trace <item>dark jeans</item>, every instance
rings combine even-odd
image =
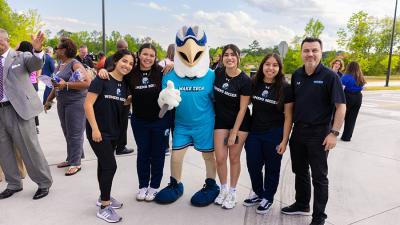
[[[272,128],[264,132],[250,132],[246,140],[245,147],[248,171],[250,176],[253,191],[260,197],[265,198],[272,203],[279,183],[279,181],[281,162],[282,156],[278,154],[276,148],[282,140],[283,134],[283,128]],[[263,167],[266,169],[263,177]]]
[[[346,102],[346,109],[345,120],[343,133],[341,139],[345,140],[350,141],[353,133],[358,113],[362,103],[362,94],[361,92],[353,93],[349,92],[345,92]]]
[[[292,163],[292,169],[295,175],[296,203],[299,207],[305,208],[309,206],[311,195],[311,185],[309,168],[311,167],[312,180],[314,189],[313,218],[318,219],[326,219],[327,217],[325,210],[328,199],[328,167],[327,163],[328,151],[325,151],[322,144],[330,129],[330,125],[308,126],[300,124],[295,124],[289,143]]]
[[[139,188],[148,187],[150,181],[150,187],[155,189],[159,188],[160,184],[163,174],[164,163],[165,159],[165,152],[166,146],[164,133],[168,126],[168,117],[161,118],[155,121],[148,121],[135,117],[133,114],[131,117],[131,124],[133,131],[134,136],[137,146],[137,170],[139,181]]]
[[[125,106],[122,111],[121,113],[122,119],[122,125],[121,127],[119,139],[117,141],[116,150],[119,151],[123,151],[127,144],[127,131],[129,119],[128,116],[130,108],[130,106]]]
[[[113,178],[117,169],[117,166],[114,154],[115,146],[115,141],[105,140],[98,143],[93,141],[92,139],[89,139],[89,142],[94,152],[98,159],[97,174],[98,181],[101,194],[100,197],[102,201],[109,201],[111,196],[110,196]]]

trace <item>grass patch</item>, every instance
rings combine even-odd
[[[381,86],[367,86],[369,87],[365,87],[364,90],[365,91],[370,91],[385,90],[400,90],[400,86],[391,86],[387,87]]]
[[[384,81],[386,80],[386,76],[365,76],[365,77],[368,83],[368,81]],[[400,76],[398,75],[391,75],[389,81],[396,81],[400,80]]]

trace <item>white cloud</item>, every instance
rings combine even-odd
[[[150,8],[161,11],[166,11],[168,8],[164,6],[161,6],[156,3],[152,2],[151,1],[148,5]]]
[[[186,19],[186,14],[182,14],[184,13],[180,14],[174,14],[173,17],[175,18],[180,22],[184,22]]]
[[[188,9],[192,8],[188,5],[186,4],[181,5],[184,7],[182,8]]]
[[[97,30],[101,30],[101,26],[100,24],[87,22],[73,18],[63,17],[43,17],[43,21],[46,25],[42,28],[45,29],[49,29],[52,33],[56,33],[62,29],[67,30],[73,32],[88,30],[88,31]]]
[[[243,0],[252,6],[259,8],[264,11],[275,13],[277,13],[286,14],[295,12],[302,13],[310,13],[317,12],[319,11],[321,6],[320,2],[324,2],[326,1],[310,0],[283,0],[279,1],[273,0]]]
[[[82,25],[96,27],[100,24],[92,23],[90,23],[79,20],[74,18],[62,17],[44,17],[44,20],[48,22],[55,23],[62,23],[64,26],[65,22],[67,24]]]
[[[260,10],[265,13],[260,14],[258,18],[274,18],[272,23],[280,24],[284,24],[297,31],[296,35],[302,35],[306,23],[312,18],[318,19],[324,24],[325,28],[321,36],[326,50],[335,49],[339,49],[336,42],[338,28],[344,28],[352,15],[362,10],[366,12],[371,16],[381,18],[387,16],[393,16],[394,10],[394,1],[390,0],[383,0],[379,1],[373,0],[339,0],[335,1],[317,0],[284,0],[280,1],[270,0],[242,0],[253,7]]]
[[[263,47],[277,45],[280,41],[285,40],[289,42],[291,38],[295,35],[291,29],[282,25],[273,26],[259,22],[254,18],[248,14],[242,11],[226,12],[212,12],[198,11],[193,14],[193,18],[189,21],[193,24],[201,25],[205,30],[208,37],[209,43],[210,46],[215,47],[231,43],[238,45],[241,48],[247,48],[250,43],[254,40],[258,40]]]
[[[170,9],[166,8],[168,7],[162,6],[154,2],[150,2],[148,3],[135,3],[133,4],[148,8],[153,9],[159,11],[167,11]]]

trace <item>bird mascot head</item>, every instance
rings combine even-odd
[[[184,26],[177,32],[176,37],[176,46],[174,60],[174,69],[176,73],[179,77],[190,77],[188,78],[202,77],[206,75],[209,68],[209,52],[207,46],[207,38],[205,33],[202,29],[197,26]]]

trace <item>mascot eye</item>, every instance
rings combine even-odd
[[[189,62],[189,60],[185,53],[181,52],[179,52],[180,56],[188,62]]]
[[[194,59],[195,62],[199,57],[200,57],[203,52],[204,51],[199,51],[196,55]]]

